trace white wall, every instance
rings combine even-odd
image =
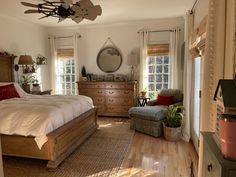
[[[45,56],[49,56],[47,54],[47,37],[48,37],[47,33],[46,28],[42,27],[38,25],[26,22],[13,18],[2,15],[0,15],[0,51],[5,51],[15,55],[18,56],[15,60],[15,63],[18,63],[18,57],[21,55],[27,54],[32,56],[34,60],[37,54],[41,54]],[[48,70],[48,65],[44,65],[46,66],[40,66],[42,75],[42,83],[43,89],[51,88],[50,87],[49,83]],[[15,79],[17,82],[17,74],[15,74],[16,79]]]
[[[87,73],[101,74],[105,74],[97,67],[96,62],[96,58],[99,51],[103,46],[109,36],[115,44],[120,50],[123,56],[123,62],[120,69],[113,74],[130,74],[130,68],[127,64],[127,59],[132,50],[139,51],[139,37],[137,32],[141,29],[146,28],[153,30],[170,29],[174,27],[180,27],[183,32],[184,21],[182,17],[178,18],[166,19],[147,21],[134,22],[126,23],[113,24],[103,25],[91,25],[75,27],[67,28],[48,28],[49,35],[58,36],[69,36],[75,33],[81,34],[82,36],[79,40],[79,70],[84,65],[86,69]],[[153,33],[151,36],[152,40],[150,41],[161,41],[161,42],[169,40],[169,34],[162,33],[156,34]],[[181,44],[183,41],[183,34],[181,37]]]
[[[196,29],[199,25],[201,21],[208,13],[208,8],[209,0],[198,0],[198,1],[194,9],[194,29]]]

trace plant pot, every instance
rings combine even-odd
[[[164,136],[166,140],[171,141],[176,141],[180,140],[181,134],[181,126],[179,127],[167,127],[163,122],[164,132]]]
[[[22,84],[22,88],[26,93],[30,93],[30,85],[28,84]]]
[[[35,93],[41,92],[41,90],[39,84],[33,84],[32,92]]]
[[[146,93],[148,93],[146,91],[142,91],[140,92],[141,96],[142,97],[146,97]]]

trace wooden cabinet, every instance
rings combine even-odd
[[[202,132],[203,138],[203,177],[236,177],[236,161],[231,161],[224,158],[220,150],[213,137],[214,136],[213,133],[205,132],[203,134]]]
[[[98,82],[80,81],[82,82],[77,82],[78,86],[78,92],[80,95],[84,95],[88,96],[92,98],[95,106],[98,106],[98,115],[103,116],[128,116],[128,112],[129,108],[135,105],[136,105],[136,82]]]
[[[2,157],[1,143],[1,135],[0,138],[0,177],[3,177],[3,170]]]

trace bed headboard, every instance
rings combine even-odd
[[[11,55],[10,55],[7,53],[0,53],[0,82],[14,82],[14,60],[16,57],[17,56]]]

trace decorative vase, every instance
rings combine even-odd
[[[22,84],[22,88],[26,93],[30,93],[30,85],[28,84]]]
[[[176,141],[180,140],[181,134],[181,126],[179,127],[168,127],[164,124],[166,123],[163,123],[164,131],[164,136],[166,140],[171,141]]]
[[[33,84],[32,91],[34,93],[36,93],[41,92],[41,88],[40,88],[39,84]]]
[[[146,91],[142,91],[140,92],[141,96],[142,97],[146,97],[146,93],[148,93]]]

